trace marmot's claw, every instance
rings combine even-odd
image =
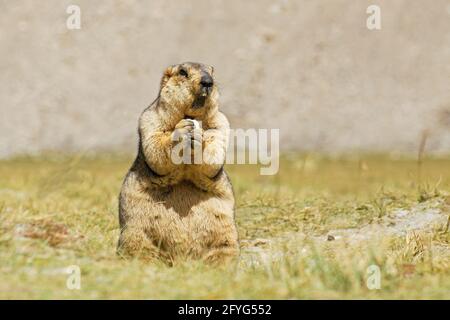
[[[175,127],[175,129],[189,129],[191,130],[195,128],[195,126],[191,119],[182,119]]]
[[[198,121],[194,119],[185,119],[191,121],[194,127],[194,129],[199,129],[201,128],[200,125],[199,121]]]

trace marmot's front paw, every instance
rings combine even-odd
[[[178,132],[180,136],[191,132],[195,127],[195,123],[190,119],[183,119],[179,122],[178,122],[173,133]]]
[[[198,129],[194,129],[191,133],[191,148],[195,148],[202,147],[203,145],[203,130],[200,128],[196,128]]]
[[[178,143],[182,142],[184,144],[190,144],[191,142],[192,132],[194,129],[194,123],[191,121],[187,119],[183,119],[176,125],[174,130],[172,133],[171,138],[173,142]]]
[[[175,126],[175,130],[172,134],[172,141],[183,142],[190,145],[193,149],[197,146],[202,146],[203,131],[200,126],[198,121],[191,119],[183,119]]]

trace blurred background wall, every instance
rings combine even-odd
[[[450,151],[450,2],[446,0],[397,0],[381,1],[349,0],[257,1],[227,0],[199,1],[76,0],[68,1],[0,0],[0,156],[39,152],[44,150],[91,151],[118,150],[134,152],[136,148],[136,127],[139,114],[156,97],[162,71],[168,65],[186,61],[197,61],[214,65],[222,94],[222,108],[235,128],[281,128],[281,147],[285,150],[296,150],[326,152],[373,151],[416,152],[423,132],[428,131],[427,151],[437,153]],[[371,3],[381,6],[382,30],[371,31],[366,28],[367,8]],[[66,29],[67,8],[71,3],[81,7],[81,30]]]

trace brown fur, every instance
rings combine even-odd
[[[201,89],[200,80],[202,72],[213,76],[213,67],[195,63],[185,63],[167,68],[162,78],[160,94],[153,104],[144,110],[139,120],[139,149],[137,157],[124,180],[119,199],[119,217],[121,230],[118,246],[119,253],[128,256],[137,256],[149,260],[159,258],[172,262],[177,259],[193,258],[213,262],[220,262],[234,258],[239,254],[237,230],[234,219],[234,197],[231,183],[223,169],[228,141],[229,124],[225,116],[218,111],[218,91],[215,83],[201,108],[193,108]],[[202,135],[203,162],[199,164],[174,164],[170,156],[172,148],[183,141],[173,142],[173,133],[189,134],[193,132],[185,118],[195,119],[202,122],[202,129],[196,131],[197,136],[187,143],[197,142],[198,134]],[[180,73],[182,69],[188,73],[188,78]]]

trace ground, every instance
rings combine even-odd
[[[135,260],[130,261],[118,258],[115,253],[118,234],[117,197],[122,179],[131,163],[132,158],[118,155],[78,155],[68,156],[50,154],[37,157],[21,157],[0,161],[0,298],[69,298],[236,299],[381,298],[425,298],[450,299],[450,236],[449,232],[450,184],[450,158],[424,158],[420,163],[413,159],[399,156],[373,155],[330,157],[313,154],[284,154],[281,160],[280,173],[275,176],[261,176],[257,166],[231,166],[227,168],[234,185],[237,202],[236,215],[242,250],[241,260],[236,268],[212,268],[197,262],[186,262],[169,267],[160,263],[148,264]],[[67,288],[67,268],[74,265],[81,269],[81,290]]]

